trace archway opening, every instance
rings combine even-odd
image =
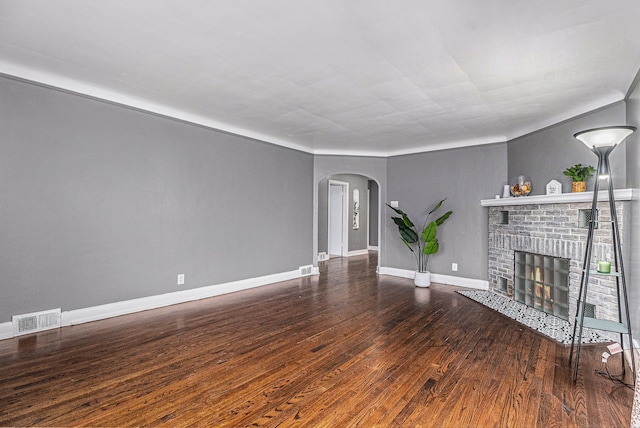
[[[380,240],[380,188],[378,183],[372,178],[358,174],[343,173],[326,176],[318,181],[318,211],[317,254],[319,263],[332,257],[347,257],[366,254],[370,251],[378,251]]]

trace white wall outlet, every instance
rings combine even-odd
[[[185,283],[185,274],[178,274],[177,277],[177,285],[184,285]]]
[[[390,201],[390,206],[394,208],[398,208],[399,206],[399,205],[398,201]]]
[[[451,268],[453,272],[458,271],[458,264],[456,263],[452,263],[452,264]]]

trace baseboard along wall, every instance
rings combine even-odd
[[[61,327],[70,326],[138,312],[211,297],[266,285],[299,278],[310,275],[301,275],[299,270],[291,271],[225,283],[174,292],[96,306],[61,312]],[[0,323],[0,340],[14,337],[13,322]],[[313,267],[311,275],[319,275],[319,267]]]
[[[489,290],[489,284],[487,280],[482,280],[460,277],[448,275],[432,273],[431,276],[431,281],[434,282],[448,285],[459,286],[476,289],[485,290]],[[411,279],[414,279],[415,275],[415,271],[388,267],[378,267],[378,274],[383,275],[387,275]]]

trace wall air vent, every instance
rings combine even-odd
[[[313,265],[306,265],[308,266],[303,266],[299,267],[300,276],[307,276],[312,274],[313,272]]]
[[[319,252],[318,255],[318,261],[324,261],[329,260],[329,257],[327,253],[325,252]]]
[[[12,317],[13,329],[13,335],[17,336],[61,327],[61,308],[50,310],[14,316]]]

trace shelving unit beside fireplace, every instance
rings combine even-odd
[[[569,318],[569,259],[542,255],[519,251],[514,252],[514,300],[566,320]]]

